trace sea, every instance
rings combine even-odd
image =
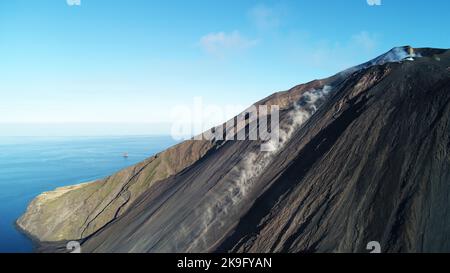
[[[25,211],[29,203],[38,195],[43,192],[52,190],[58,187],[93,181],[110,175],[122,169],[135,164],[177,143],[171,136],[131,136],[121,137],[111,136],[109,137],[0,137],[0,253],[25,253],[33,251],[33,244],[29,239],[15,228],[15,222]]]

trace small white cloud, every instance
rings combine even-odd
[[[200,42],[199,43],[205,52],[218,57],[223,57],[228,54],[244,50],[254,46],[257,44],[257,40],[249,39],[243,36],[237,31],[234,31],[230,33],[220,32],[214,33],[210,33],[200,38]]]
[[[381,0],[367,0],[367,4],[371,6],[380,6],[381,4]]]
[[[81,0],[66,0],[67,4],[70,6],[80,6],[81,4]]]
[[[261,29],[272,29],[278,27],[280,23],[279,12],[273,8],[268,7],[264,5],[259,5],[254,7],[250,10],[249,15],[251,20],[256,26],[257,27]]]
[[[352,37],[352,42],[356,44],[357,46],[361,47],[365,50],[370,51],[376,48],[377,44],[377,39],[375,35],[371,35],[370,33],[366,31],[363,31],[357,34]]]

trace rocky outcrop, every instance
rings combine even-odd
[[[69,189],[64,189],[36,198],[19,222],[25,230],[39,229],[35,233],[41,241],[59,241],[44,225],[55,231],[71,230],[82,243],[83,252],[363,252],[369,241],[378,241],[385,252],[423,252],[450,251],[450,211],[447,206],[450,194],[450,74],[447,68],[450,64],[450,50],[416,49],[412,52],[405,47],[395,49],[367,63],[345,71],[327,79],[314,81],[268,97],[257,104],[280,105],[281,142],[273,152],[260,152],[261,141],[235,141],[187,142],[165,157],[172,165],[170,172],[158,166],[157,176],[150,166],[162,154],[115,175],[119,189],[107,190],[107,179]],[[58,251],[63,250],[64,242],[43,243],[41,251]],[[105,192],[92,198],[97,201],[98,210],[90,205],[85,193]],[[133,193],[133,200],[122,197],[123,189]],[[60,214],[64,219],[73,219],[76,224],[57,220]],[[140,190],[129,190],[134,184]],[[198,145],[203,148],[189,148]]]

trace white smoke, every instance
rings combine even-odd
[[[239,205],[245,198],[251,190],[255,180],[273,160],[278,153],[286,144],[292,136],[294,132],[302,126],[319,108],[326,100],[333,87],[325,85],[322,89],[312,90],[304,93],[294,107],[288,114],[287,122],[280,130],[280,141],[270,140],[263,144],[273,146],[268,152],[252,152],[248,154],[232,169],[228,175],[235,179],[229,184],[227,189],[217,194],[213,200],[215,200],[215,204],[207,204],[207,207],[202,207],[199,218],[202,223],[201,230],[195,238],[196,238],[189,248],[195,250],[199,245],[203,251],[207,245],[205,236],[211,229],[214,224],[215,228],[224,226],[221,220],[223,215],[228,214],[232,209],[235,210],[239,209]]]
[[[356,66],[350,68],[340,73],[338,73],[344,77],[350,74],[360,70],[372,67],[372,66],[381,65],[388,63],[407,61],[414,61],[414,58],[419,58],[423,56],[419,53],[415,53],[413,49],[412,52],[408,52],[407,47],[395,47],[388,52],[366,63]]]
[[[415,58],[422,57],[420,53],[418,55],[414,52],[411,53],[406,50],[406,48],[402,47],[396,47],[391,50],[387,53],[374,60],[371,62],[371,66],[376,65],[382,65],[391,62],[399,62],[405,60],[413,61],[414,59]]]

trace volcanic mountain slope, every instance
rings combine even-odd
[[[257,104],[280,105],[280,141],[271,152],[262,152],[260,141],[187,141],[147,161],[104,180],[47,194],[36,199],[18,222],[18,226],[39,240],[41,245],[40,251],[64,251],[66,240],[81,240],[83,252],[365,252],[368,241],[379,241],[384,252],[423,252],[450,251],[450,209],[448,205],[450,188],[450,50],[402,48],[396,48],[374,60],[325,79],[298,86],[289,91],[275,94]],[[173,167],[146,170],[151,162],[158,159]],[[105,186],[112,180],[113,190]]]

